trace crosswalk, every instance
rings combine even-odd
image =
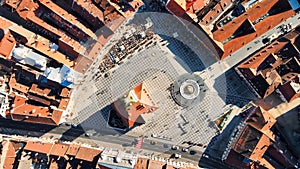
[[[143,138],[138,138],[137,141],[138,139],[136,146],[135,144],[135,148],[141,149],[142,147],[143,142]]]

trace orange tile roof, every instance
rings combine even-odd
[[[3,169],[13,169],[14,165],[15,159],[14,157],[9,157],[4,159]]]
[[[94,149],[85,147],[80,147],[75,157],[77,159],[78,159],[91,162],[95,160],[99,160],[95,158],[97,158],[101,157],[99,156],[102,151],[100,150],[99,150]]]
[[[263,156],[269,147],[275,140],[275,136],[271,130],[271,127],[276,123],[276,119],[270,114],[266,111],[259,107],[253,107],[253,109],[245,127],[240,137],[234,147],[233,150],[238,152],[242,155],[254,161],[259,161],[260,165],[265,164],[265,167],[269,167],[274,168],[271,164],[266,164],[263,162]],[[228,161],[228,162],[233,160],[232,159]]]
[[[274,42],[268,46],[256,53],[251,56],[245,61],[238,66],[238,68],[250,68],[255,70],[271,55],[269,54],[274,54],[276,53],[284,47],[284,46],[289,43],[286,41],[276,41]]]
[[[0,168],[7,169],[12,169],[14,167],[15,159],[17,155],[16,152],[18,150],[16,150],[14,145],[18,143],[14,143],[8,140],[9,141],[6,140],[2,141],[2,148],[0,164]]]
[[[10,78],[9,85],[9,87],[19,91],[23,93],[27,93],[28,92],[30,87],[24,85],[19,83],[17,83],[16,78],[15,76],[17,75],[13,74],[12,74]]]
[[[68,155],[70,155],[75,156],[77,153],[79,149],[80,145],[71,144],[68,149],[66,153]]]
[[[87,49],[84,54],[79,56],[80,57],[86,57],[88,59],[93,60],[100,54],[101,50],[102,49],[104,45],[103,46],[101,41],[101,43],[99,42],[97,42],[91,45],[91,49]]]
[[[7,59],[10,59],[11,54],[16,44],[16,41],[15,40],[10,33],[6,33],[8,34],[5,34],[3,38],[2,39],[1,41],[0,39],[0,56],[1,56]]]
[[[223,8],[219,2],[217,5],[216,3],[216,7],[215,5],[212,10],[211,10],[201,19],[200,24],[207,25],[207,26],[209,25],[218,18],[223,11]]]
[[[98,41],[102,44],[108,43],[105,41],[108,41],[111,37],[112,36],[107,36],[106,34],[117,30],[117,28],[127,19],[121,16],[116,12],[113,13],[111,13],[107,16],[113,18],[115,19],[113,19],[108,22],[106,22],[106,25],[97,31],[105,32],[103,33],[105,34],[100,34],[99,39],[98,37]],[[108,29],[106,27],[107,27],[111,30],[106,30]]]
[[[69,98],[71,96],[72,92],[71,90],[65,87],[63,88],[62,89],[60,95],[62,97]]]
[[[167,164],[164,162],[152,160],[149,160],[149,163],[148,168],[151,169],[163,169],[163,167]]]
[[[191,6],[192,7],[186,8],[189,9],[187,12],[192,13],[196,13],[202,9],[205,5],[209,3],[209,0],[193,0],[193,2]]]
[[[73,4],[73,9],[78,12],[81,16],[85,17],[86,21],[93,25],[96,24],[99,26],[100,26],[103,21],[104,23],[104,17],[103,13],[99,8],[95,6],[91,0],[75,0],[74,3],[79,5],[81,8],[78,7]],[[91,16],[93,17],[88,17]]]
[[[294,44],[296,40],[296,39],[300,37],[300,30],[298,26],[298,29],[296,29],[284,35],[284,39],[285,38],[289,40]]]
[[[140,119],[142,114],[154,112],[157,108],[154,103],[145,87],[145,85],[141,84],[139,84],[139,85],[129,92],[126,98],[121,98],[115,102],[113,104],[114,109],[116,110],[121,118],[126,124],[129,127],[133,127],[135,123],[143,123],[143,120]]]
[[[60,156],[64,156],[66,153],[69,147],[69,144],[61,143],[55,143],[52,148],[50,152],[51,155]]]
[[[40,36],[36,36],[38,37],[36,38],[33,43],[33,38],[30,44],[30,41],[25,45],[36,50],[53,59],[57,61],[58,62],[70,67],[74,66],[74,61],[70,59],[64,54],[56,50],[51,49],[49,46],[51,42],[47,39]]]
[[[134,0],[132,1],[128,1],[128,2],[131,6],[132,8],[129,10],[125,11],[123,15],[124,15],[125,18],[129,18],[130,17],[143,5],[143,1],[141,0]]]
[[[30,21],[35,24],[40,26],[42,28],[48,31],[49,32],[50,32],[54,35],[59,36],[57,37],[61,37],[65,34],[58,29],[50,25],[46,22],[39,18],[33,13],[35,12],[30,12],[28,13],[23,17],[21,18],[23,18]]]
[[[88,69],[92,63],[94,61],[82,55],[79,55],[78,60],[77,58],[76,63],[74,69],[75,70],[80,73],[85,73]]]
[[[23,0],[19,7],[17,9],[18,14],[23,18],[30,21],[35,24],[44,29],[45,29],[53,35],[60,40],[59,41],[58,46],[63,50],[67,50],[68,53],[73,54],[73,52],[79,53],[84,52],[85,48],[78,42],[68,36],[63,32],[55,27],[52,26],[47,23],[40,18],[36,16],[35,11],[38,10],[39,4],[32,2],[34,1],[27,0]],[[63,55],[58,52],[59,51],[53,52],[51,49],[50,51],[48,46],[44,46],[44,44],[48,44],[48,40],[39,36],[38,35],[38,39],[33,39],[38,42],[36,43],[30,43],[31,47],[40,46],[39,50],[46,55],[48,55],[59,62],[65,64],[69,66],[73,66],[74,63],[67,58]],[[67,45],[62,46],[59,44],[63,42]],[[24,9],[28,9],[29,10],[24,10]],[[29,45],[29,43],[26,44]]]
[[[245,45],[263,34],[277,25],[295,14],[295,13],[292,9],[284,9],[286,10],[280,13],[271,15],[255,25],[255,32],[249,32],[246,35],[237,37],[233,39],[228,42],[223,46],[224,50],[224,52],[222,56],[221,57],[222,59],[226,57],[232,53],[236,51]],[[240,23],[233,20],[231,24],[227,24],[224,26],[229,26],[225,28],[221,28],[212,34],[214,34],[214,39],[220,41],[220,42],[224,40],[228,37],[231,36],[235,29],[236,30],[240,27],[235,25]],[[251,16],[259,12],[255,11],[251,11],[249,10],[247,14],[249,15],[242,14],[243,18],[250,18],[247,16]],[[281,5],[287,8],[290,6],[288,5]],[[280,1],[280,3],[285,3],[287,1]],[[262,8],[258,11],[263,11]],[[269,0],[265,0],[263,2],[267,1]],[[232,23],[235,22],[236,24]]]
[[[60,165],[59,167],[58,160],[52,157],[50,159],[50,164],[49,169],[59,169]],[[67,162],[66,161],[66,163],[67,163]]]
[[[24,150],[30,151],[33,152],[43,153],[48,155],[48,153],[49,155],[53,145],[52,143],[38,142],[33,141],[29,141],[26,143],[26,147],[25,145]]]
[[[288,73],[281,76],[276,68],[282,65],[284,61],[279,58],[278,53],[284,48],[293,49],[293,44],[290,43],[294,40],[289,40],[289,38],[293,38],[298,35],[291,33],[295,36],[287,36],[278,40],[267,46],[258,52],[254,54],[245,61],[238,66],[238,68],[246,79],[253,82],[252,79],[257,79],[261,77],[260,82],[265,81],[263,82],[267,85],[266,90],[261,87],[259,89],[259,94],[263,99],[275,91],[278,86],[288,80],[290,80],[285,78],[290,75]],[[270,66],[263,69],[259,67],[264,64],[268,64]],[[295,55],[291,52],[284,55]],[[255,86],[257,89],[257,84]]]
[[[230,22],[225,25],[221,28],[214,32],[213,33],[214,39],[218,41],[223,41],[235,33],[235,32],[240,26],[244,21],[248,19],[251,23],[252,22],[256,20],[260,17],[262,16],[270,10],[279,0],[263,0],[262,2],[255,4],[255,5],[240,16],[234,19]]]
[[[68,66],[73,66],[74,63],[63,54],[58,51],[51,50],[50,46],[49,48],[50,43],[51,42],[47,39],[28,30],[16,24],[1,17],[0,18],[0,23],[6,22],[5,28],[6,27],[11,31],[26,39],[26,41],[27,41],[25,45],[36,50],[53,59],[59,62]],[[6,50],[8,50],[10,49],[10,45],[6,44],[7,46]],[[13,40],[15,41],[12,37],[11,40]],[[8,23],[9,25],[9,26],[7,25]],[[1,49],[0,51],[1,53]]]
[[[274,140],[275,140],[275,136],[274,135],[272,131],[271,133],[271,128],[275,125],[276,121],[276,119],[267,111],[262,108],[263,107],[258,106],[253,109],[252,114],[247,122],[247,124],[251,125],[253,127],[261,132],[265,135],[268,136],[269,139]]]
[[[262,157],[268,148],[271,144],[271,140],[266,135],[262,135],[253,151],[253,152],[250,157],[251,160],[256,161],[262,158]]]
[[[288,102],[290,102],[300,97],[300,90],[295,90],[299,88],[296,87],[296,89],[293,87],[296,86],[300,86],[299,79],[298,77],[294,77],[294,78],[286,83],[279,86],[278,88],[281,93]],[[299,74],[298,75],[299,77]]]
[[[280,14],[268,17],[256,25],[255,28],[256,32],[252,33],[249,33],[248,35],[235,38],[224,45],[224,53],[221,57],[222,59],[226,57],[237,50],[242,47],[246,44],[250,42],[259,36],[260,36],[266,32],[270,29],[274,28],[277,25],[283,21],[294,15],[294,11],[290,10]]]
[[[204,15],[200,21],[200,24],[204,26],[210,26],[215,21],[224,14],[222,13],[232,6],[232,1],[230,0],[222,0],[213,7],[209,8],[209,11]],[[211,29],[209,28],[208,28],[209,30]]]
[[[48,99],[43,97],[37,96],[33,94],[28,94],[27,96],[28,100],[32,100],[40,103],[46,106],[50,106],[51,105],[51,101]]]
[[[108,25],[102,27],[102,28],[98,30],[99,32],[98,42],[96,43],[100,43],[102,46],[106,46],[105,45],[112,37],[114,33],[112,28],[115,27],[113,26],[110,27],[110,24],[106,24]],[[117,25],[119,25],[119,22],[117,21],[121,20],[119,21],[122,22],[124,21],[121,19],[119,19],[114,21],[111,23],[115,24],[115,26]]]
[[[5,4],[13,8],[14,9],[16,9],[18,6],[20,4],[21,0],[4,0],[3,4]]]
[[[42,107],[29,104],[26,103],[27,99],[25,97],[19,96],[17,95],[14,100],[13,103],[10,115],[13,120],[29,122],[53,125],[58,125],[62,116],[62,111],[58,110],[50,110],[50,109],[46,107]]]
[[[230,164],[228,165],[232,165],[236,167],[243,168],[250,168],[249,164],[242,162],[240,159],[244,157],[240,154],[231,149],[229,153],[227,159],[226,157],[225,163]]]
[[[49,9],[53,12],[57,14],[57,15],[70,23],[75,26],[79,28],[82,32],[83,33],[87,34],[89,37],[94,38],[95,38],[95,34],[89,29],[85,27],[82,23],[79,22],[77,18],[67,12],[51,1],[49,0],[39,0],[41,1],[37,1],[45,7]],[[79,34],[78,35],[79,37]]]
[[[11,34],[11,33],[8,29],[12,24],[6,20],[2,19],[4,18],[0,16],[0,30],[2,30],[4,34],[4,36],[1,40],[0,38],[0,56],[5,57],[3,58],[9,59],[11,53],[16,43],[16,41]]]
[[[183,17],[186,12],[185,6],[185,2],[186,1],[182,0],[182,2],[178,0],[177,1],[175,0],[171,0],[166,4],[166,8],[170,11],[175,15],[179,17]]]
[[[55,96],[49,96],[49,95],[51,91],[51,89],[49,88],[41,88],[37,85],[39,84],[34,84],[36,83],[32,84],[31,88],[29,89],[29,93],[37,94],[37,95],[45,97],[49,99],[55,100]]]
[[[22,0],[18,7],[17,7],[16,11],[22,18],[26,19],[28,16],[26,15],[30,14],[33,14],[32,11],[38,8],[38,4],[33,2],[34,1],[28,0]]]
[[[145,158],[138,158],[138,159],[134,167],[134,169],[148,169],[148,167],[149,159]]]
[[[58,108],[58,109],[62,110],[66,110],[69,103],[69,98],[62,98],[60,101]]]
[[[73,39],[65,34],[62,34],[62,35],[58,42],[58,46],[63,50],[75,57],[76,57],[81,53],[85,52],[86,48],[77,41]]]
[[[7,141],[5,139],[2,143],[3,148],[5,146],[7,146],[7,151],[5,155],[5,157],[16,157],[16,152],[14,151],[16,151],[14,147],[12,142],[11,141]]]

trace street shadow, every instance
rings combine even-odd
[[[160,35],[161,38],[168,43],[166,46],[176,57],[175,56],[175,60],[179,63],[190,73],[204,70],[205,68],[205,67],[199,56],[195,53],[186,45],[182,42],[178,40],[175,38],[165,35]]]
[[[297,107],[289,111],[282,115],[277,118],[277,122],[275,125],[279,136],[286,141],[289,148],[296,156],[300,157],[300,112],[300,106],[297,106]]]
[[[203,154],[199,160],[198,165],[198,166],[203,167],[207,167],[208,165],[217,164],[222,165],[222,168],[227,168],[226,164],[222,161],[222,157],[226,151],[230,150],[230,143],[232,140],[231,135],[235,130],[236,128],[244,118],[242,115],[237,115],[239,116],[235,116],[223,131],[218,134],[212,138],[210,142],[208,143],[207,147],[203,153]]]
[[[238,75],[233,68],[221,75],[215,79],[215,82],[213,86],[217,93],[222,99],[226,104],[230,104],[235,105],[241,108],[247,104],[251,101],[255,101],[257,99],[253,93],[251,91],[247,85]]]
[[[99,137],[109,135],[119,135],[123,134],[129,130],[124,130],[116,128],[111,127],[108,125],[109,117],[109,113],[111,109],[112,111],[112,107],[113,106],[109,105],[107,106],[106,106],[100,110],[94,113],[75,127],[74,126],[63,133],[60,139],[60,140],[67,141],[73,141],[79,137],[80,137],[87,134],[85,133],[92,133],[91,135],[97,136]],[[78,113],[82,113],[87,111],[85,109],[94,110],[87,107]]]
[[[19,121],[13,121],[9,119],[0,119],[0,122],[1,134],[13,135],[17,135],[31,137],[40,137],[44,135],[46,133],[50,131],[55,128],[57,127],[55,126],[43,124],[31,123]],[[5,129],[6,128],[8,129]]]

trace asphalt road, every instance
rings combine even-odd
[[[97,145],[101,145],[101,142],[111,143],[121,145],[125,148],[130,150],[134,149],[138,151],[142,150],[140,149],[133,148],[136,142],[135,138],[130,137],[126,136],[119,137],[118,135],[108,135],[104,136],[97,134],[97,132],[93,133],[92,136],[88,137],[84,136],[86,131],[79,126],[75,128],[63,124],[57,127],[53,126],[38,124],[33,124],[21,122],[11,122],[11,120],[4,119],[0,119],[0,133],[4,134],[13,135],[17,135],[35,137],[43,137],[44,133],[53,134],[54,137],[58,135],[63,136],[59,139],[66,141],[72,141],[78,138],[86,139],[92,141]],[[193,155],[189,154],[189,152],[181,152],[181,148],[178,150],[171,150],[171,145],[166,146],[166,142],[155,141],[155,144],[151,144],[150,139],[144,138],[142,146],[143,150],[148,150],[153,152],[172,155],[173,153],[177,153],[182,154],[182,158],[184,158],[188,160],[197,161],[200,159],[202,152],[198,151]]]

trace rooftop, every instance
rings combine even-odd
[[[147,90],[143,84],[140,84],[137,86],[132,90],[127,93],[121,98],[112,104],[117,112],[122,119],[129,128],[133,126],[134,126],[135,123],[144,123],[144,119],[141,119],[141,115],[147,113],[151,113],[157,109],[157,108],[151,98]]]
[[[56,143],[55,145],[54,143],[50,152],[51,155],[58,156],[64,156],[66,153],[70,145],[65,143]]]
[[[24,149],[24,150],[29,151],[41,153],[49,155],[53,145],[52,143],[39,142],[33,141],[28,141],[25,146]]]
[[[102,151],[100,150],[84,147],[81,146],[78,151],[75,157],[76,159],[92,162],[96,160],[98,160],[99,156],[100,158],[100,154]]]
[[[47,107],[36,106],[31,104],[27,104],[28,99],[25,97],[17,95],[14,100],[10,114],[12,119],[18,121],[22,121],[35,123],[39,123],[53,125],[58,125],[60,122],[62,115],[62,111],[58,110],[52,110]]]
[[[289,81],[300,73],[299,65],[300,65],[299,59],[295,56],[299,55],[299,51],[297,49],[295,41],[300,35],[296,33],[299,31],[296,29],[282,38],[275,41],[261,50],[251,56],[237,67],[239,71],[246,80],[250,82],[251,86],[257,93],[260,97],[265,98],[274,92],[278,88]],[[292,96],[292,90],[291,92],[288,101]]]
[[[39,3],[53,12],[59,17],[65,21],[69,22],[69,24],[76,26],[80,30],[76,30],[78,31],[76,34],[76,35],[73,33],[74,36],[80,37],[84,39],[85,38],[92,37],[90,38],[96,39],[96,35],[89,29],[87,28],[81,23],[77,20],[77,18],[67,12],[51,1],[49,0],[40,0]],[[53,16],[50,12],[51,17],[53,17],[53,19],[57,19],[59,20],[54,14]],[[84,35],[81,35],[81,33],[89,35],[87,36],[89,37],[84,37]],[[74,31],[76,31],[75,29]]]

